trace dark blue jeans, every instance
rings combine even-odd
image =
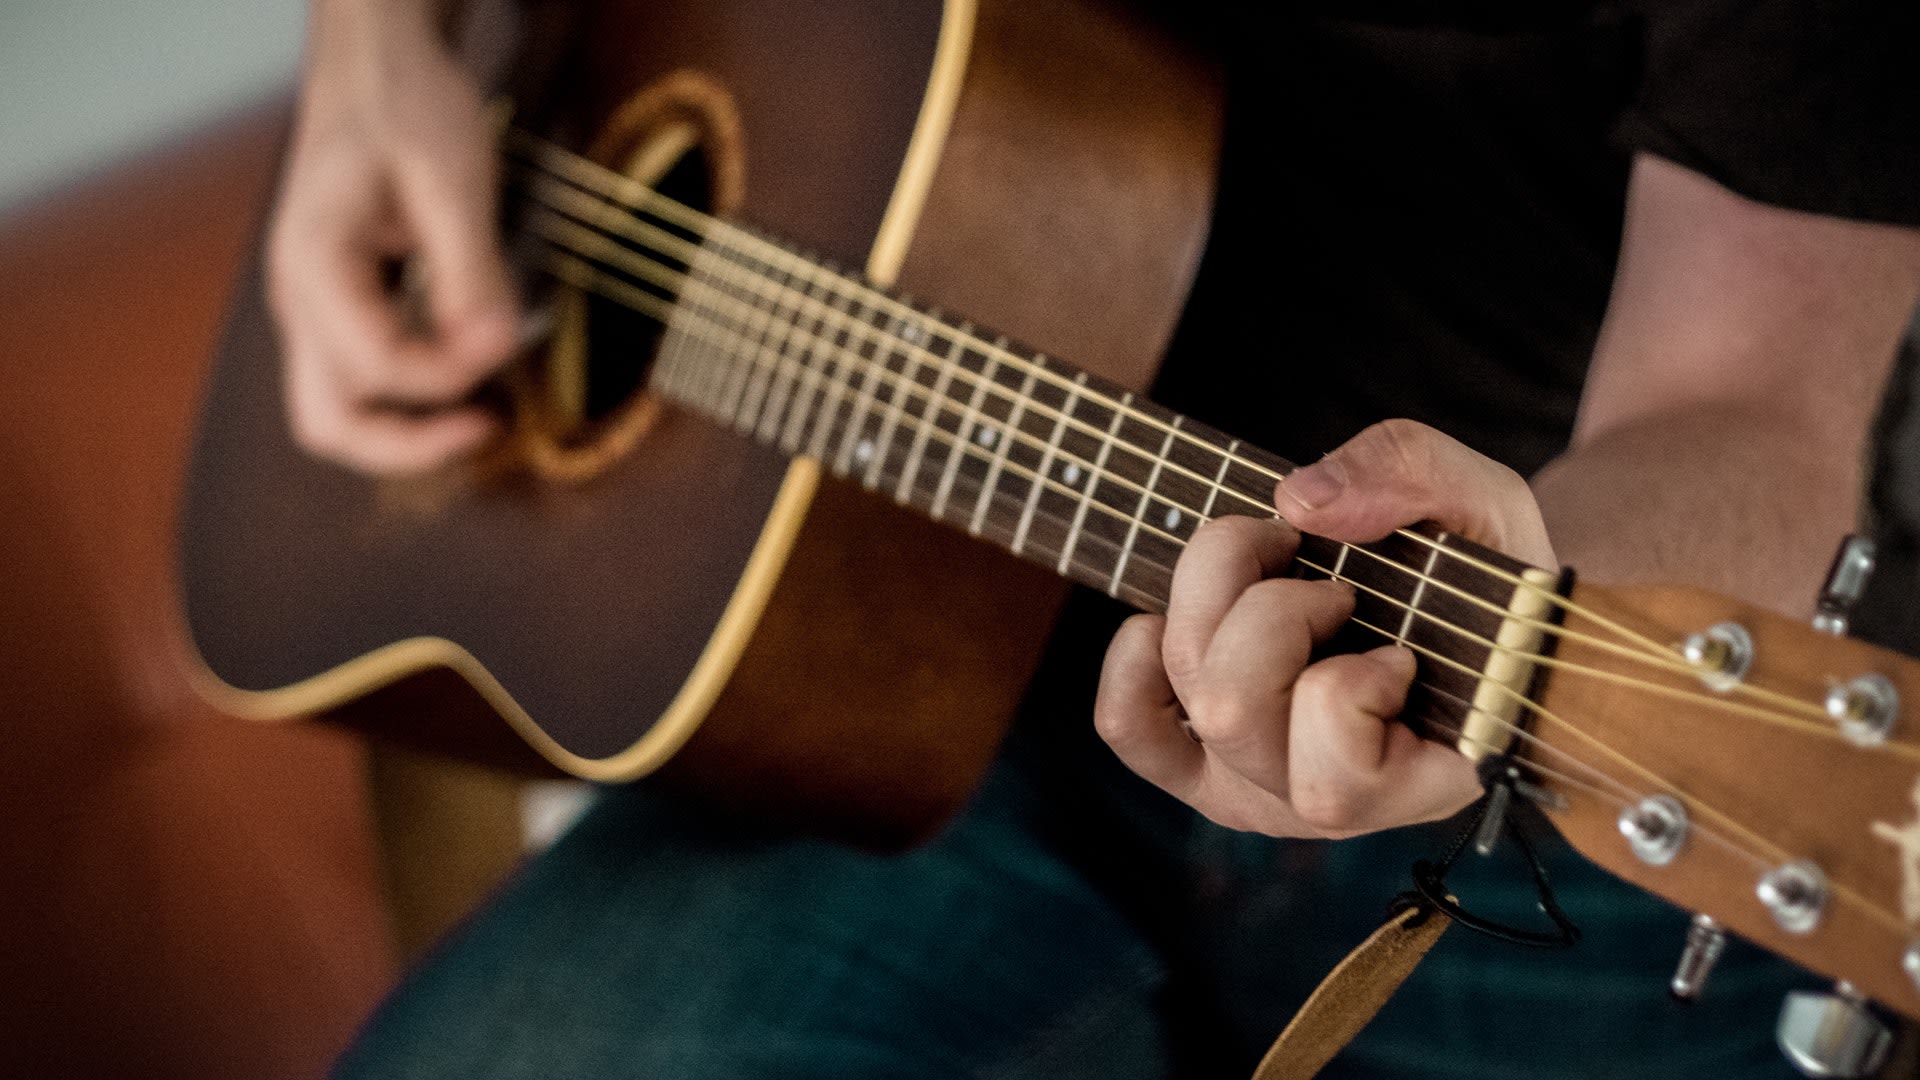
[[[1322,974],[1376,925],[1414,858],[1430,855],[1448,835],[1441,826],[1336,844],[1279,842],[1220,830],[1129,777],[1078,723],[1025,724],[969,810],[931,846],[883,857],[731,822],[644,787],[607,791],[587,817],[405,982],[339,1064],[339,1076],[579,1080],[619,1077],[1241,1077]],[[1352,1077],[1632,1077],[1790,1077],[1769,1035],[1782,991],[1805,978],[1736,941],[1699,1005],[1678,1007],[1663,992],[1687,919],[1553,845],[1548,857],[1563,903],[1586,933],[1573,951],[1533,952],[1455,928],[1330,1075]],[[1532,913],[1523,869],[1497,856],[1456,879],[1463,898],[1522,920]]]

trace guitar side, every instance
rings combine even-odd
[[[209,694],[225,709],[266,720],[323,713],[396,736],[496,760],[526,758],[512,729],[562,770],[604,781],[648,773],[699,729],[666,773],[701,793],[747,810],[774,810],[882,843],[931,830],[973,789],[1023,689],[1064,589],[1047,574],[694,418],[668,410],[629,456],[580,487],[369,482],[308,461],[288,443],[257,279],[246,289],[215,376],[183,523],[186,603]],[[745,219],[793,234],[920,294],[974,314],[1136,387],[1147,383],[1176,320],[1205,238],[1218,145],[1219,84],[1207,64],[1130,16],[1073,0],[1038,5],[952,0],[944,9],[873,2],[813,5],[738,4],[718,18],[707,4],[602,5],[579,71],[589,112],[602,115],[662,73],[695,67],[734,93],[745,132]]]

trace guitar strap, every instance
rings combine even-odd
[[[1450,916],[1423,901],[1400,910],[1353,951],[1322,981],[1256,1067],[1252,1080],[1310,1080],[1370,1022],[1452,923]]]

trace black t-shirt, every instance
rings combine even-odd
[[[1565,445],[1611,282],[1631,154],[1648,151],[1693,169],[1746,196],[1797,209],[1920,225],[1920,5],[1904,0],[1648,0],[1642,2],[1321,0],[1311,3],[1210,9],[1205,16],[1229,59],[1231,86],[1227,156],[1214,230],[1195,295],[1157,392],[1164,401],[1296,460],[1316,458],[1371,421],[1398,415],[1425,421],[1528,473]]]

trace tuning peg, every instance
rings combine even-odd
[[[1683,1002],[1691,1002],[1697,999],[1726,945],[1727,934],[1717,921],[1705,914],[1696,914],[1688,929],[1685,946],[1669,987],[1672,997]]]
[[[1867,582],[1875,567],[1877,550],[1873,539],[1857,535],[1850,535],[1841,542],[1818,600],[1813,626],[1824,633],[1841,636],[1847,633],[1851,611],[1864,592]]]
[[[1862,1078],[1876,1071],[1884,1060],[1892,1040],[1890,1028],[1868,1010],[1860,993],[1849,982],[1838,982],[1832,995],[1801,990],[1789,994],[1783,1004],[1776,1032],[1778,1044],[1791,1063],[1805,1075],[1820,1078]]]

